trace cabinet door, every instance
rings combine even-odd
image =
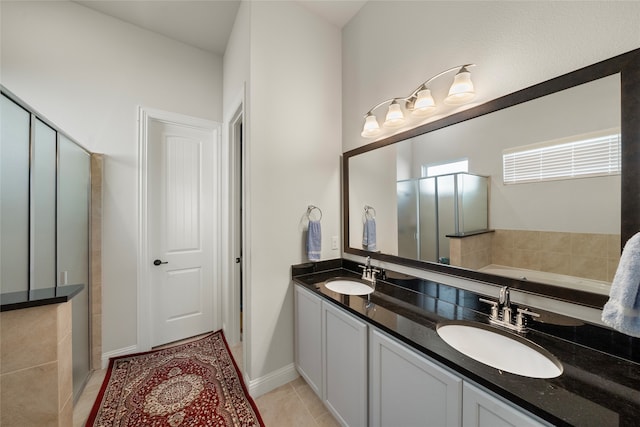
[[[322,351],[321,347],[322,339],[322,324],[321,299],[315,295],[301,287],[296,285],[295,290],[295,349],[296,367],[298,371],[317,395],[322,399]]]
[[[533,418],[532,415],[527,414],[485,391],[465,382],[463,394],[463,427],[541,427],[547,425]]]
[[[457,376],[444,369],[379,331],[373,329],[370,334],[370,405],[371,427],[386,427],[401,426],[405,427],[434,426],[446,427],[460,426],[461,416],[462,380]]]
[[[353,316],[329,303],[323,301],[322,306],[324,332],[323,336],[324,364],[324,400],[327,407],[342,425],[352,427],[367,426],[367,325]]]

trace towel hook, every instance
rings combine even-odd
[[[316,210],[318,211],[320,216],[318,219],[318,221],[322,219],[322,213],[321,209],[313,205],[309,205],[306,214],[308,219],[312,219],[311,218],[310,216],[313,211]]]
[[[376,212],[374,207],[367,205],[364,206],[364,210],[365,218],[368,219],[375,219],[376,217]]]

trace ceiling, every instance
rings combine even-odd
[[[218,55],[223,55],[240,5],[240,0],[92,0],[86,1],[76,0],[74,2],[110,16],[173,39]],[[367,0],[287,0],[294,1],[341,29],[360,9]]]

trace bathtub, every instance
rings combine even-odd
[[[585,291],[609,296],[611,283],[607,282],[577,277],[553,273],[523,269],[495,264],[491,264],[479,269],[479,271],[490,274],[508,277],[567,288]]]

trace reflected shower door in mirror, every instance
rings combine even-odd
[[[423,178],[397,181],[398,230],[398,253],[400,257],[447,264],[451,263],[450,239],[463,237],[488,231],[488,177],[479,176],[464,172],[431,176]]]
[[[409,137],[395,136],[345,154],[346,183],[345,202],[349,212],[360,212],[364,204],[376,205],[379,259],[425,262],[428,270],[430,263],[449,264],[460,269],[434,269],[454,274],[463,270],[484,271],[490,275],[507,276],[521,282],[528,281],[606,295],[620,256],[621,204],[621,73],[608,73],[603,77],[557,91],[549,90],[547,94],[484,111],[463,119],[422,131],[409,132]],[[426,172],[432,167],[462,161],[467,161],[468,173],[459,176],[486,177],[488,193],[465,193],[465,186],[458,186],[456,195],[451,173],[432,177]],[[347,214],[345,252],[361,254],[361,216]],[[603,159],[606,165],[599,169],[594,165]],[[463,202],[454,207],[453,200]],[[526,290],[525,282],[517,286]]]

